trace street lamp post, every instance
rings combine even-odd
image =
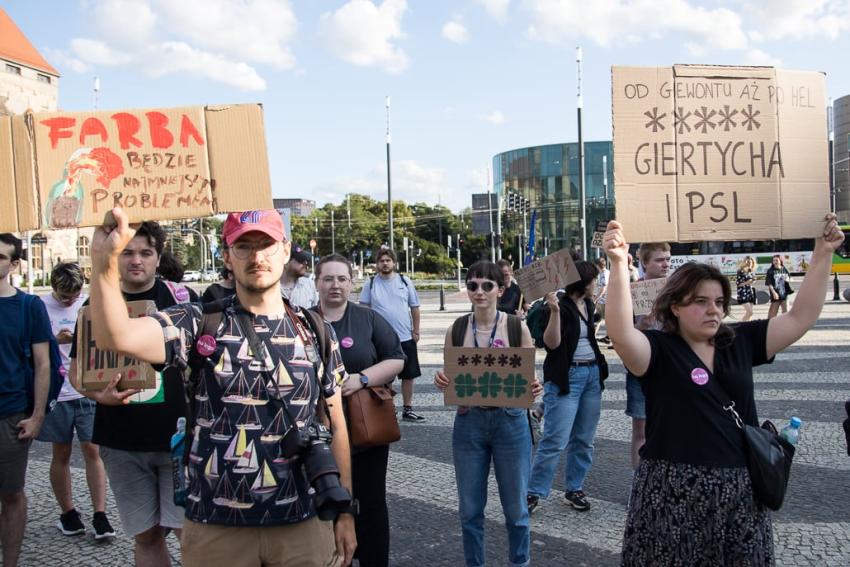
[[[582,111],[583,103],[581,87],[581,75],[582,51],[580,47],[576,47],[576,52],[577,74],[577,120],[578,126],[577,130],[578,134],[578,168],[580,200],[580,237],[583,260],[587,260],[588,256],[587,251],[587,243],[585,190],[584,167],[584,155],[582,125]]]
[[[390,148],[391,139],[390,130],[390,97],[387,95],[385,100],[386,106],[386,149],[387,171],[387,200],[388,218],[389,236],[388,240],[390,249],[394,251],[394,237],[393,214],[392,204],[391,181],[391,171]]]
[[[201,249],[201,256],[200,254],[201,263],[200,267],[202,274],[206,269],[206,265],[207,251],[206,240],[203,234],[199,230],[191,228],[185,227],[180,230],[184,234],[191,232],[192,233],[197,234],[200,241]]]
[[[604,200],[604,207],[605,221],[610,220],[609,215],[608,187],[607,164],[607,156],[603,155],[602,158],[603,178]]]

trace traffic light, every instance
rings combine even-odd
[[[458,241],[457,241],[459,249],[460,247],[461,249],[464,245],[464,240],[462,237],[458,237]]]

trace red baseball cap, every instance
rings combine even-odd
[[[280,214],[275,210],[255,210],[233,213],[229,214],[224,224],[222,233],[225,243],[230,246],[243,235],[249,232],[261,232],[278,241],[283,241],[285,236],[285,228]]]

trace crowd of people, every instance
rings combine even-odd
[[[33,301],[10,285],[8,276],[21,260],[21,241],[6,233],[0,239],[0,387],[0,416],[3,426],[0,466],[0,535],[4,565],[17,566],[28,513],[24,490],[29,446],[34,437],[53,444],[50,480],[59,510],[57,528],[69,537],[87,530],[73,503],[69,460],[75,434],[84,457],[96,540],[116,537],[105,508],[107,477],[124,532],[134,538],[134,560],[139,567],[171,565],[165,538],[173,531],[180,539],[183,565],[347,565],[357,558],[361,567],[389,565],[390,521],[386,502],[389,444],[356,446],[349,440],[349,400],[356,392],[401,380],[403,421],[424,422],[413,409],[413,382],[419,376],[420,302],[413,282],[397,272],[395,251],[383,247],[376,253],[377,274],[365,282],[357,304],[350,301],[354,280],[350,261],[334,253],[317,261],[312,279],[307,273],[311,257],[288,241],[281,217],[272,210],[228,214],[222,230],[223,273],[201,296],[160,272],[182,269],[163,259],[167,235],[155,221],[132,228],[122,210],[114,209],[115,226],[98,227],[93,238],[90,296],[82,296],[84,276],[76,264],[60,264],[52,271],[52,293]],[[579,280],[545,296],[540,330],[546,355],[541,379],[530,382],[546,427],[535,451],[535,427],[528,410],[516,407],[458,406],[451,437],[465,565],[485,565],[484,535],[488,477],[494,468],[507,534],[507,565],[531,565],[530,515],[549,497],[560,456],[566,451],[564,503],[581,512],[593,505],[585,491],[608,366],[600,344],[610,344],[627,369],[627,414],[632,420],[631,458],[634,470],[623,542],[623,565],[696,564],[770,565],[774,560],[770,512],[754,497],[738,427],[716,399],[730,397],[743,422],[757,426],[752,370],[800,338],[818,320],[833,252],[845,238],[829,214],[794,304],[787,309],[790,276],[777,256],[766,276],[771,302],[769,319],[752,321],[754,263],[744,261],[736,277],[737,299],[746,307],[743,322],[727,323],[733,292],[728,278],[710,266],[688,263],[669,276],[670,247],[663,243],[644,243],[636,252],[642,275],[636,274],[621,225],[612,220],[604,237],[605,259],[575,262]],[[522,318],[530,308],[507,262],[478,261],[467,270],[466,289],[472,308],[446,329],[444,347],[534,347],[532,332]],[[97,346],[148,362],[158,371],[154,389],[124,389],[117,374],[100,391],[82,389],[76,366],[76,319],[85,304]],[[176,504],[171,442],[179,418],[187,419],[186,504]],[[634,317],[628,283],[670,276],[649,316]],[[46,411],[52,340],[59,344],[65,380],[53,411]],[[153,301],[155,314],[130,319],[125,301]],[[441,369],[434,376],[435,386],[445,391],[451,380]],[[597,340],[598,320],[604,321],[606,336]]]

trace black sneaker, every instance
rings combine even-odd
[[[536,508],[538,507],[539,503],[539,497],[534,495],[527,495],[527,506],[529,515],[531,515]]]
[[[582,490],[565,492],[565,499],[568,504],[578,511],[586,511],[590,509],[590,504]]]
[[[79,513],[74,508],[65,513],[60,515],[60,519],[56,526],[64,535],[69,536],[79,535],[85,533],[85,527],[81,520]]]
[[[116,537],[116,534],[104,512],[94,512],[92,524],[94,529],[94,536],[95,540],[102,540]]]
[[[420,422],[425,421],[425,418],[415,413],[411,410],[404,410],[402,413],[402,419],[405,421],[416,422]]]

